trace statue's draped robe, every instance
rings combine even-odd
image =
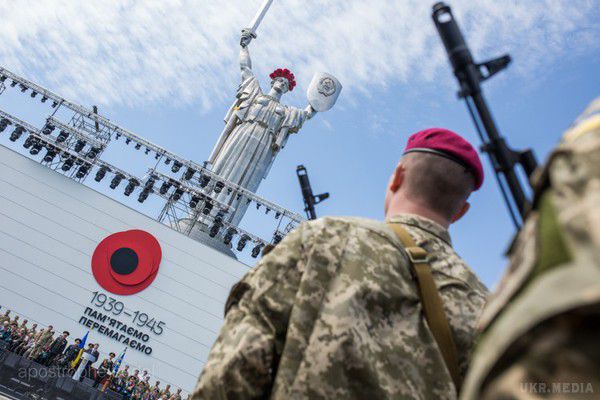
[[[225,117],[226,127],[222,134],[222,147],[214,152],[211,161],[213,171],[225,179],[253,192],[257,191],[261,181],[266,177],[277,153],[273,149],[272,145],[277,141],[283,147],[289,134],[298,132],[306,119],[307,113],[303,110],[283,105],[274,98],[263,93],[256,77],[252,75],[243,81],[238,90],[237,99]],[[237,224],[242,217],[247,207],[245,201],[239,204],[235,197],[223,193],[218,199],[237,208],[234,218],[230,222]]]

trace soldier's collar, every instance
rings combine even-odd
[[[387,222],[398,223],[423,230],[437,237],[451,246],[452,244],[450,235],[447,229],[430,219],[414,214],[398,214],[386,219]]]

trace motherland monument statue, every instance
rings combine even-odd
[[[249,27],[242,30],[240,45],[241,84],[238,89],[236,99],[226,115],[225,120],[226,125],[207,162],[207,166],[219,176],[252,192],[256,192],[261,182],[268,174],[278,154],[285,146],[290,135],[299,132],[305,122],[313,117],[318,112],[327,111],[335,104],[342,87],[337,78],[325,73],[317,73],[308,89],[309,105],[303,109],[287,106],[281,102],[282,96],[295,88],[297,82],[294,75],[289,69],[279,68],[270,74],[271,88],[267,93],[263,92],[257,79],[252,70],[252,64],[248,48],[252,40],[257,37],[256,30],[274,0],[266,0]],[[233,225],[237,225],[245,213],[246,204],[237,204],[235,199],[220,198],[236,209],[230,221]]]

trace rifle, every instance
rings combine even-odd
[[[524,216],[528,210],[531,202],[517,173],[515,168],[518,164],[529,178],[538,165],[532,149],[516,150],[509,147],[496,126],[482,92],[481,83],[506,68],[512,60],[509,54],[481,63],[475,63],[472,55],[449,6],[440,1],[433,6],[432,17],[448,55],[460,88],[458,96],[465,99],[469,113],[475,125],[478,134],[483,144],[480,149],[489,156],[500,190],[516,228],[519,229]],[[512,202],[508,195],[508,191],[512,196]]]
[[[304,211],[305,211],[309,220],[313,220],[317,218],[316,214],[315,205],[329,198],[329,193],[325,193],[318,195],[313,195],[312,187],[311,186],[306,168],[302,164],[297,167],[297,174],[301,188],[302,193],[305,207]]]

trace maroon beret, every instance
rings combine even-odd
[[[449,159],[463,166],[471,172],[475,179],[475,190],[478,190],[482,185],[484,178],[483,168],[477,152],[471,144],[459,135],[449,130],[441,128],[432,128],[415,133],[410,137],[403,154],[414,152],[426,152],[439,155]]]

